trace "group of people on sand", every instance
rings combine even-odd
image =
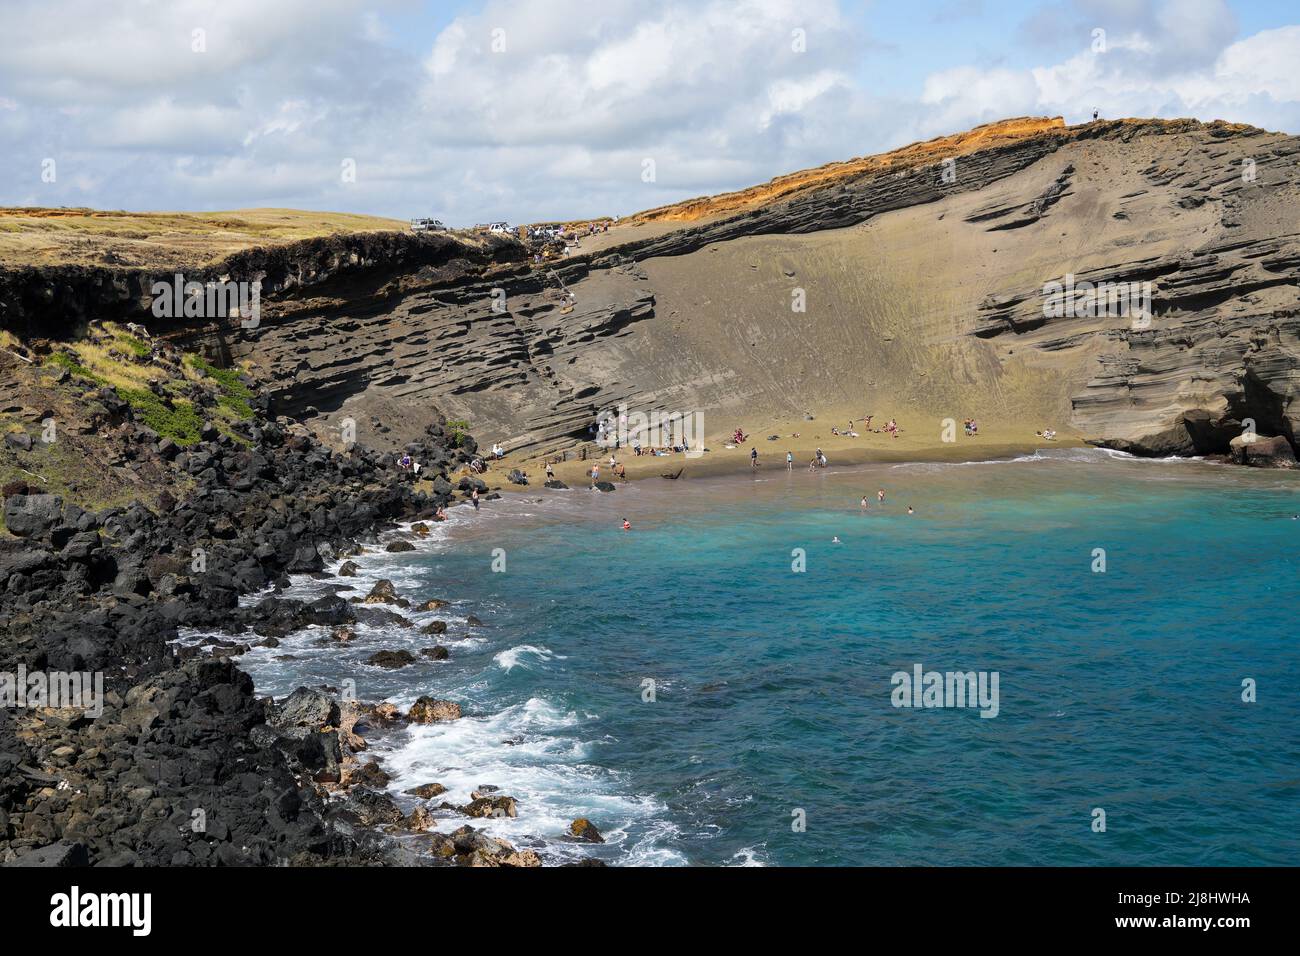
[[[875,428],[871,427],[875,415],[867,415],[860,419],[849,419],[845,428],[841,429],[836,425],[831,428],[832,436],[856,438],[861,436],[856,427],[860,423],[864,431],[875,434],[888,434],[895,438],[899,437],[901,428],[893,417],[885,425]],[[798,433],[793,433],[791,438],[800,438]]]
[[[975,437],[978,433],[978,423],[972,418],[968,418],[963,421],[964,432],[967,437]]]
[[[613,477],[623,482],[627,481],[625,466],[622,462],[618,461],[615,456],[611,455],[608,464],[609,470]],[[600,480],[600,464],[595,462],[587,474],[593,488]],[[548,465],[548,478],[553,475]]]
[[[634,439],[631,445],[634,455],[639,456],[665,457],[675,453],[682,453],[688,450],[684,440],[679,444],[672,444],[659,448],[652,446],[642,447],[638,439]]]
[[[1035,435],[1049,441],[1056,441],[1056,432],[1052,429],[1044,429],[1040,431],[1036,431]]]

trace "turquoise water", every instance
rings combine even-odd
[[[514,842],[543,844],[560,854],[648,864],[1115,864],[1296,864],[1300,859],[1300,654],[1294,637],[1300,540],[1300,475],[1250,472],[1201,463],[1132,461],[1088,450],[995,464],[890,466],[638,485],[611,494],[546,492],[456,512],[425,555],[368,555],[359,588],[388,576],[411,598],[453,598],[451,621],[450,660],[386,673],[359,663],[376,649],[434,643],[409,631],[369,631],[346,649],[316,646],[305,633],[291,662],[259,650],[243,659],[262,690],[281,695],[300,683],[356,679],[360,697],[409,701],[422,692],[460,700],[469,715],[456,724],[416,729],[375,749],[395,778],[393,792],[436,779],[460,796],[484,782],[520,798],[520,818],[488,824]],[[900,709],[891,705],[891,674],[924,670],[998,672],[998,716],[982,719],[977,708]],[[589,816],[611,840],[594,850],[563,843],[562,828],[576,815]],[[1241,701],[1246,677],[1257,682],[1257,703]],[[1094,807],[1106,811],[1106,832],[1093,832]],[[806,572],[792,571],[793,549],[806,552]],[[467,631],[460,623],[470,613],[488,626]],[[505,571],[492,571],[494,549],[504,549]],[[1105,573],[1093,571],[1097,548],[1105,550]]]

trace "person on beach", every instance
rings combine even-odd
[[[480,507],[478,487],[472,488],[471,497],[471,501],[475,510],[478,511]]]
[[[620,462],[615,466],[615,475],[620,481],[625,482],[627,481],[625,467],[624,463]]]
[[[553,469],[552,464],[548,462],[545,466],[545,476],[547,481],[554,480],[554,473]]]
[[[751,448],[751,452],[750,456],[751,462],[751,468],[756,468],[757,466],[758,453],[756,447]]]
[[[787,470],[792,472],[793,468],[793,455],[791,451],[787,451],[786,462],[787,460]]]
[[[594,464],[590,471],[590,477],[593,484],[599,480],[599,464]]]

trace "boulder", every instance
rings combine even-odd
[[[420,629],[420,633],[431,635],[442,634],[447,631],[447,624],[443,621],[434,621]]]
[[[385,794],[367,789],[358,789],[351,794],[348,805],[363,826],[373,826],[399,823],[405,818],[392,799]]]
[[[1294,451],[1285,437],[1281,436],[1268,437],[1254,436],[1252,441],[1245,436],[1236,436],[1229,443],[1232,456],[1239,463],[1254,467],[1291,469],[1296,467],[1297,463]]]
[[[427,696],[421,696],[412,706],[408,714],[408,719],[416,723],[429,723],[447,721],[458,719],[463,715],[459,704],[450,701],[433,699]]]
[[[38,849],[31,850],[2,865],[6,867],[28,867],[43,868],[66,867],[80,867],[90,865],[87,847],[82,843],[64,840]]]
[[[32,451],[33,443],[31,436],[23,432],[10,432],[5,434],[5,442],[9,447],[26,452]]]
[[[355,620],[374,627],[383,626],[392,626],[402,628],[411,628],[415,626],[413,622],[396,612],[383,607],[358,605],[354,611]]]
[[[446,792],[447,787],[435,782],[431,782],[403,791],[407,795],[414,796],[423,799],[430,799]]]
[[[389,543],[384,550],[390,553],[399,553],[410,552],[416,550],[414,546],[410,542],[399,539]]]
[[[415,807],[405,820],[403,825],[407,829],[419,832],[425,832],[435,827],[435,820],[431,812],[423,804]]]
[[[396,669],[410,665],[417,659],[407,650],[390,651],[386,650],[375,653],[367,659],[366,663],[375,666],[391,669]]]
[[[340,576],[355,576],[359,569],[357,564],[349,560],[343,562],[336,573]]]
[[[345,773],[342,782],[345,786],[363,786],[375,788],[381,788],[386,787],[390,780],[389,774],[375,761],[368,761],[353,767]]]
[[[605,843],[604,839],[595,826],[586,818],[578,818],[571,823],[568,833],[573,838],[583,842],[594,843]]]
[[[369,604],[390,604],[403,608],[410,607],[410,602],[398,595],[391,580],[381,579],[375,584],[367,595],[362,599],[362,603]]]
[[[270,726],[280,729],[296,727],[316,729],[327,726],[335,727],[339,725],[340,712],[337,703],[324,693],[304,687],[299,687],[294,691],[280,704],[276,706],[267,721]]]
[[[13,495],[4,501],[4,522],[9,532],[15,536],[27,538],[44,536],[62,521],[63,501],[61,497],[49,494],[37,494],[33,495]]]
[[[567,490],[569,486],[565,483],[557,479],[550,479],[544,483],[544,487],[548,489],[561,490]]]
[[[517,806],[514,798],[507,796],[494,797],[488,796],[478,796],[469,803],[459,808],[461,812],[470,817],[486,818],[517,817]]]
[[[434,660],[447,660],[449,657],[449,652],[447,648],[440,645],[422,649],[421,654]]]
[[[516,850],[497,857],[501,867],[542,867],[541,857],[533,850]]]

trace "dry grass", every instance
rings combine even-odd
[[[906,168],[966,154],[1016,140],[1065,129],[1063,117],[1021,117],[983,125],[968,131],[906,146],[889,152],[830,164],[777,177],[766,183],[734,192],[693,199],[645,211],[629,218],[631,222],[691,221],[759,206],[788,196],[793,193],[866,173]]]
[[[363,215],[278,209],[255,209],[207,213],[102,211],[80,208],[0,208],[0,266],[65,264],[133,266],[155,268],[197,267],[247,248],[285,243],[329,234],[407,230],[410,224],[401,221]]]

